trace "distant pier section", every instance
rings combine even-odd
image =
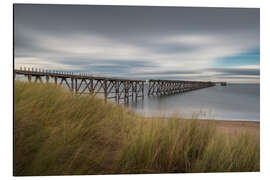
[[[227,84],[228,83],[224,82],[219,83],[222,85],[220,86],[227,86]]]
[[[14,80],[18,74],[24,77],[29,82],[41,82],[39,83],[49,82],[61,85],[75,94],[89,94],[94,95],[100,94],[104,96],[105,102],[109,99],[113,99],[117,103],[123,103],[127,104],[132,101],[136,102],[139,98],[143,100],[146,93],[149,96],[162,96],[176,94],[214,86],[217,84],[221,84],[221,86],[225,86],[228,84],[225,82],[213,82],[209,81],[205,82],[201,81],[193,81],[171,80],[154,80],[152,79],[148,81],[149,88],[147,93],[145,90],[145,80],[139,80],[119,78],[114,78],[95,76],[90,75],[87,73],[81,73],[67,72],[52,70],[47,70],[36,68],[21,68],[19,69],[14,69]]]
[[[222,86],[227,86],[227,82],[215,82],[215,84],[220,84]]]
[[[207,81],[209,82],[195,81],[190,81],[172,80],[149,80],[149,83],[148,96],[159,96],[170,95],[175,94],[182,93],[199,89],[211,87],[216,85],[215,84],[214,82]]]

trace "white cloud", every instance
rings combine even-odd
[[[36,68],[52,70],[63,70],[68,71],[72,69],[75,70],[82,70],[82,67],[78,66],[68,65],[62,64],[52,60],[40,58],[32,57],[16,57],[15,60],[15,69],[18,69],[23,68],[21,69],[28,68]]]

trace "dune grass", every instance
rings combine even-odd
[[[138,173],[173,173],[204,172],[233,172],[260,171],[260,151],[259,136],[254,136],[248,133],[231,134],[217,131],[215,124],[210,121],[202,122],[195,119],[186,120],[175,117],[165,119],[159,118],[147,118],[140,116],[123,106],[108,102],[106,105],[103,100],[89,96],[76,96],[60,87],[53,84],[26,83],[15,81],[14,94],[14,175],[18,176],[39,175],[115,174]]]

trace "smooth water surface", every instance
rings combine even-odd
[[[146,116],[161,116],[165,117],[176,114],[179,116],[188,118],[194,116],[199,116],[199,118],[207,119],[230,120],[238,120],[259,121],[260,117],[260,88],[259,84],[229,84],[226,86],[222,86],[218,85],[213,87],[201,89],[180,94],[158,97],[148,97],[146,94],[144,101],[138,101],[138,104],[133,103],[128,106],[132,108],[138,112]]]

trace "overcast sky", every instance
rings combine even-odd
[[[24,67],[34,67],[69,71],[88,72],[94,75],[112,76],[136,79],[175,79],[213,81],[223,81],[241,83],[259,83],[260,45],[260,13],[259,9],[235,8],[195,8],[173,7],[142,7],[120,6],[99,6],[43,5],[15,5],[14,9],[15,41],[14,45],[15,51],[15,68]]]

